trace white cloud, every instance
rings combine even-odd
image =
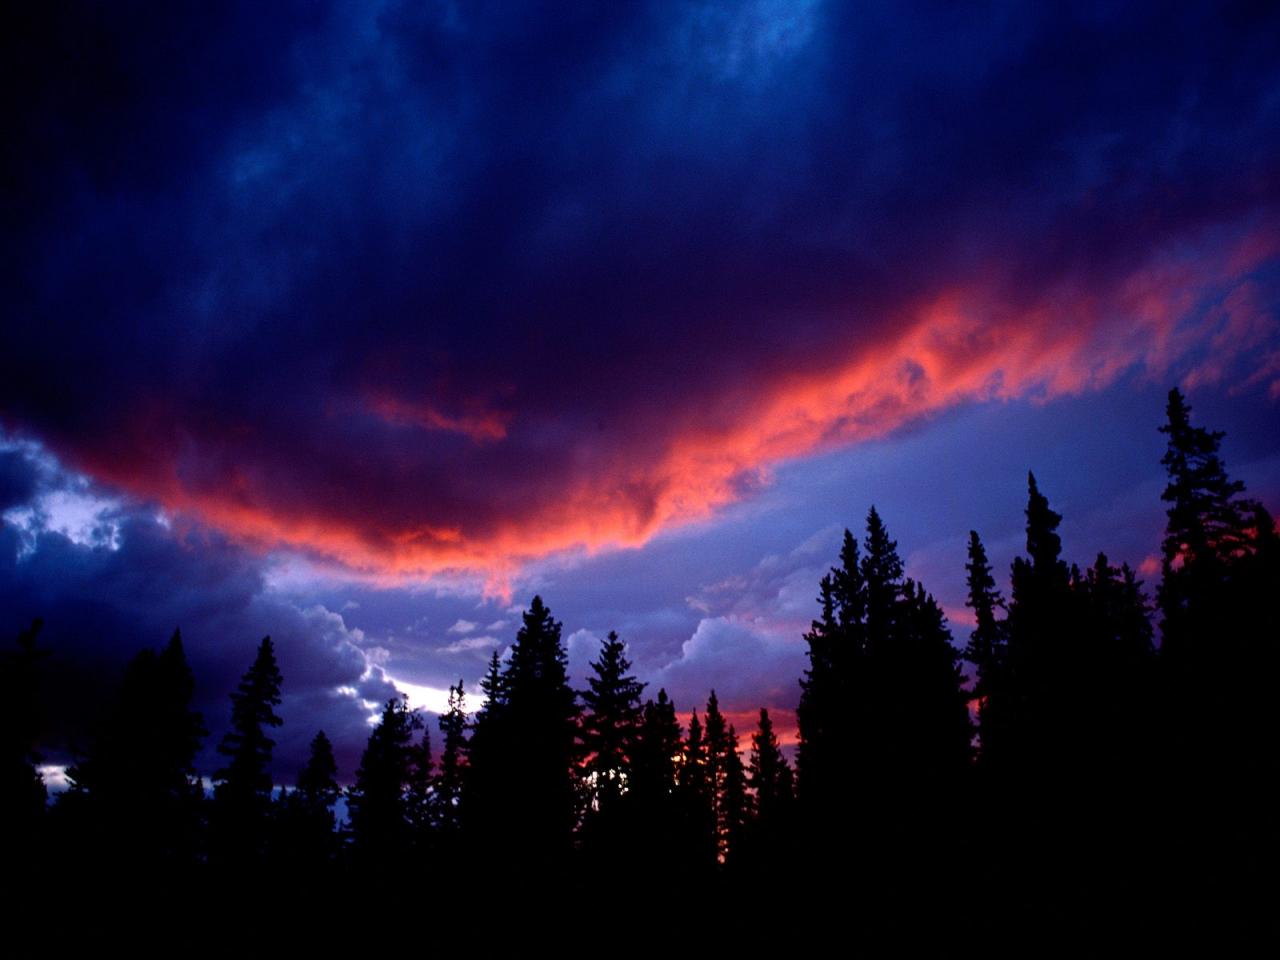
[[[497,647],[500,642],[496,637],[487,635],[463,637],[439,649],[442,653],[455,654]]]

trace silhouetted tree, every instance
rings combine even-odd
[[[1168,436],[1168,447],[1161,462],[1168,472],[1168,483],[1161,498],[1169,504],[1166,530],[1162,545],[1162,579],[1158,592],[1165,658],[1185,658],[1190,665],[1198,654],[1193,648],[1198,640],[1209,644],[1216,631],[1214,621],[1235,598],[1226,596],[1239,563],[1256,554],[1266,543],[1275,541],[1274,523],[1260,504],[1242,497],[1245,484],[1229,478],[1218,451],[1224,434],[1191,425],[1190,407],[1176,388],[1169,392],[1166,424],[1159,429]]]
[[[840,742],[840,719],[835,708],[840,698],[841,676],[835,665],[837,647],[840,637],[835,617],[832,577],[825,574],[820,583],[820,613],[805,636],[808,646],[809,666],[801,680],[801,695],[797,710],[799,741],[797,756],[800,795],[811,808],[830,802],[836,789],[837,758],[836,751]]]
[[[863,751],[867,733],[863,716],[849,705],[866,703],[867,668],[866,663],[868,597],[857,540],[845,529],[838,564],[820,581],[820,614],[806,635],[810,665],[801,683],[802,691],[797,713],[800,740],[797,757],[798,791],[808,811],[807,819],[815,829],[830,830],[849,825],[840,808],[850,792],[851,757]]]
[[[461,806],[466,774],[466,735],[467,723],[463,682],[460,678],[458,684],[450,686],[447,711],[439,717],[438,724],[443,740],[441,760],[434,786],[435,822],[445,848],[456,846],[462,826]]]
[[[720,711],[717,695],[712,690],[706,706],[705,744],[706,766],[706,799],[709,806],[709,822],[712,832],[712,844],[717,862],[726,862],[736,844],[740,841],[749,813],[745,776],[739,752],[736,733]]]
[[[635,792],[645,797],[669,797],[675,792],[678,774],[678,759],[682,751],[681,729],[673,703],[669,699],[664,688],[660,689],[656,700],[648,700],[643,709],[641,726],[637,738],[633,767],[633,787]]]
[[[805,679],[798,718],[800,727],[799,779],[806,847],[818,861],[805,869],[820,869],[830,863],[857,856],[865,865],[855,897],[878,897],[893,886],[884,875],[875,883],[876,871],[898,870],[945,838],[947,821],[937,815],[938,803],[955,809],[964,797],[972,735],[963,680],[942,611],[925,589],[904,578],[901,557],[875,507],[870,508],[861,552],[847,530],[838,567],[822,579],[821,612],[808,634],[811,667]]]
[[[307,881],[312,887],[323,878],[315,874],[330,866],[337,852],[334,807],[341,793],[337,778],[337,767],[331,743],[323,731],[319,731],[310,743],[308,760],[300,773],[294,791],[282,791],[278,804],[277,858],[294,878],[294,882]]]
[[[965,651],[965,658],[977,668],[973,693],[978,702],[978,712],[980,744],[979,760],[985,766],[998,766],[1008,749],[1009,731],[1008,679],[1006,621],[997,618],[997,611],[1005,607],[1004,601],[996,585],[985,549],[976,531],[970,531],[968,549],[966,606],[973,610],[976,622]]]
[[[296,794],[307,807],[326,817],[329,831],[333,828],[333,808],[341,792],[337,780],[337,766],[331,742],[321,729],[310,743],[308,761],[299,775]]]
[[[1071,668],[1072,639],[1076,634],[1069,569],[1061,557],[1061,541],[1056,531],[1061,519],[1038,488],[1034,475],[1029,473],[1026,534],[1027,557],[1013,560],[1011,579],[1012,592],[1007,621],[1008,638],[1007,653],[1011,729],[1016,742],[1011,745],[1018,766],[1027,771],[1035,769],[1052,776],[1065,776],[1071,769],[1079,746],[1074,739],[1072,725],[1074,679]]]
[[[219,753],[228,758],[226,765],[216,772],[213,814],[214,841],[211,852],[218,860],[256,859],[262,855],[266,839],[271,804],[272,784],[270,765],[274,741],[267,734],[267,728],[280,726],[283,721],[273,710],[281,703],[281,678],[270,637],[263,637],[254,661],[231,696],[232,706],[231,725],[218,748]]]
[[[1272,785],[1280,777],[1279,724],[1274,706],[1273,679],[1280,667],[1280,608],[1275,599],[1280,583],[1280,541],[1272,518],[1262,505],[1243,496],[1244,484],[1229,477],[1219,452],[1223,434],[1192,425],[1186,400],[1176,388],[1168,396],[1166,424],[1159,429],[1169,438],[1163,462],[1169,477],[1162,499],[1170,505],[1162,552],[1162,579],[1157,594],[1162,617],[1160,658],[1164,705],[1164,828],[1169,835],[1187,835],[1188,864],[1176,875],[1211,876],[1242,870],[1245,861],[1252,861],[1251,873],[1261,876],[1277,852],[1278,825]],[[1222,850],[1252,851],[1229,866],[1222,864]]]
[[[66,771],[73,788],[59,800],[71,831],[79,837],[78,844],[90,858],[98,857],[104,867],[126,854],[134,865],[192,864],[197,856],[203,793],[193,762],[205,732],[200,714],[190,708],[195,686],[178,630],[160,653],[144,649],[127,664],[116,702],[87,756]]]
[[[423,727],[421,715],[409,709],[402,696],[387,700],[380,720],[370,735],[352,786],[347,791],[348,807],[353,850],[357,863],[372,869],[385,869],[402,860],[412,841],[412,823],[408,792],[416,771],[416,750],[413,741],[414,732]]]
[[[427,856],[432,845],[435,809],[433,759],[428,727],[424,720],[421,724],[421,739],[410,747],[410,777],[407,785],[405,802],[410,831],[410,859],[421,861]]]
[[[782,753],[768,710],[761,707],[757,729],[752,736],[747,771],[747,781],[754,797],[754,817],[747,831],[747,857],[755,868],[770,872],[781,864],[791,844],[791,830],[794,813],[794,784],[792,771]]]
[[[471,732],[467,744],[467,761],[463,783],[463,798],[460,808],[463,829],[473,847],[483,847],[493,856],[499,856],[497,834],[507,799],[504,794],[507,761],[506,754],[511,747],[505,731],[507,724],[507,698],[498,652],[493,651],[487,671],[480,684],[485,699],[469,724]]]
[[[740,857],[744,844],[745,835],[754,813],[754,799],[747,791],[746,774],[739,749],[739,738],[731,723],[727,731],[723,764],[724,784],[720,804],[720,843],[723,859],[726,864],[732,864]]]
[[[471,772],[467,803],[477,839],[502,845],[490,853],[522,868],[560,867],[568,854],[576,819],[577,713],[576,696],[567,680],[567,656],[561,641],[561,624],[553,618],[539,597],[535,596],[524,616],[508,663],[498,678],[491,674],[485,681],[487,700],[472,737],[470,762]]]
[[[709,869],[715,864],[718,852],[715,809],[714,782],[712,777],[708,745],[703,734],[703,727],[695,709],[691,714],[687,739],[680,769],[678,790],[683,811],[685,856],[691,868],[700,871]]]
[[[748,780],[755,797],[755,807],[758,821],[765,825],[789,817],[794,797],[794,788],[792,771],[782,753],[768,710],[761,707],[757,730],[752,734],[752,744],[748,766]]]
[[[625,809],[624,830],[633,841],[632,848],[638,855],[628,861],[639,864],[643,876],[637,879],[659,882],[659,874],[686,855],[681,796],[678,791],[680,760],[684,749],[679,722],[675,710],[664,689],[660,689],[657,698],[646,702],[633,751],[629,789],[623,799]]]
[[[645,685],[629,673],[631,665],[625,654],[625,646],[614,631],[602,643],[599,658],[591,663],[593,675],[588,678],[588,689],[580,694],[587,709],[582,718],[582,747],[586,757],[585,771],[589,800],[588,809],[604,815],[629,788],[641,715],[640,697]]]

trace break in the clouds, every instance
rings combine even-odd
[[[397,685],[381,664],[380,648],[335,612],[318,603],[303,605],[269,591],[264,560],[214,531],[187,523],[171,523],[151,507],[109,499],[88,479],[68,473],[36,447],[0,444],[0,474],[7,489],[23,493],[0,502],[0,604],[8,634],[39,616],[46,622],[38,640],[48,656],[42,680],[47,703],[56,695],[58,709],[45,709],[46,744],[51,760],[65,763],[86,748],[110,703],[125,662],[144,647],[160,648],[178,627],[197,682],[195,702],[211,732],[199,764],[206,774],[222,765],[215,749],[229,722],[229,694],[252,661],[260,638],[271,634],[285,682],[280,710],[287,723],[277,732],[276,773],[281,782],[290,782],[306,758],[309,741],[320,728],[333,740],[344,777],[354,771],[370,729],[370,717],[388,697],[407,691],[416,705],[439,709],[427,689]]]
[[[872,437],[976,399],[1071,396],[1136,376],[1275,392],[1280,389],[1276,312],[1280,250],[1280,18],[1270,5],[984,6],[754,2],[715,4],[220,4],[147,11],[38,4],[13,17],[5,48],[5,342],[0,354],[0,419],[98,481],[222,533],[230,544],[284,547],[379,576],[477,569],[500,583],[526,561],[567,549],[634,544],[756,493],[777,463]],[[147,538],[126,518],[124,551]],[[491,634],[458,632],[459,652]]]

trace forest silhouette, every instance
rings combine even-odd
[[[122,927],[219,928],[228,935],[277,923],[279,943],[332,943],[341,918],[317,915],[317,905],[334,900],[412,925],[425,910],[437,939],[455,936],[449,917],[544,916],[546,923],[621,933],[680,922],[711,934],[757,924],[840,933],[850,943],[864,936],[935,937],[958,947],[1023,945],[1043,950],[1075,933],[1149,924],[1232,936],[1273,924],[1280,762],[1276,697],[1280,542],[1272,516],[1227,473],[1219,452],[1222,434],[1194,425],[1183,394],[1171,390],[1166,413],[1167,524],[1155,592],[1101,553],[1084,569],[1064,558],[1057,511],[1029,474],[1025,547],[1002,584],[977,532],[970,532],[965,570],[974,629],[956,639],[932,594],[907,575],[885,521],[872,506],[861,538],[846,530],[837,560],[819,584],[804,676],[797,678],[799,744],[792,768],[764,708],[753,731],[735,731],[711,689],[704,703],[678,704],[634,677],[623,639],[609,633],[581,690],[570,686],[561,624],[535,595],[506,660],[491,657],[479,709],[469,716],[461,679],[434,725],[400,698],[386,702],[356,771],[339,771],[326,733],[316,730],[306,765],[283,787],[268,775],[283,683],[270,638],[264,638],[232,697],[219,770],[195,768],[206,727],[191,707],[194,682],[180,634],[129,662],[110,713],[67,773],[70,788],[52,797],[38,773],[44,721],[58,708],[57,693],[41,683],[49,657],[36,621],[2,655],[2,818],[9,875],[20,880],[8,923],[11,943],[23,926],[75,915]]]

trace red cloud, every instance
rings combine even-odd
[[[446,415],[434,406],[365,390],[357,414],[327,414],[334,423],[299,427],[299,439],[232,423],[177,423],[165,416],[136,418],[111,444],[97,444],[77,461],[95,475],[266,548],[298,549],[375,577],[419,577],[453,570],[480,573],[499,586],[522,563],[557,552],[639,546],[664,529],[703,519],[746,494],[781,460],[877,436],[956,404],[993,399],[1050,398],[1104,387],[1135,366],[1161,378],[1197,354],[1187,379],[1218,379],[1247,352],[1261,357],[1254,376],[1265,376],[1276,325],[1259,319],[1248,276],[1277,255],[1275,232],[1243,229],[1227,244],[1216,235],[1153,257],[1127,274],[1101,282],[1069,274],[1031,292],[1019,289],[996,264],[963,280],[942,283],[904,302],[884,304],[874,326],[851,314],[803,365],[754,357],[745,377],[634,384],[608,423],[582,423],[577,410],[536,409],[522,416],[519,392],[505,409]],[[319,445],[328,427],[345,428],[356,438],[339,459]],[[724,343],[722,350],[750,355],[753,344]],[[421,431],[422,440],[404,439],[405,424]],[[366,417],[353,428],[340,416]],[[432,442],[441,433],[456,441]]]

